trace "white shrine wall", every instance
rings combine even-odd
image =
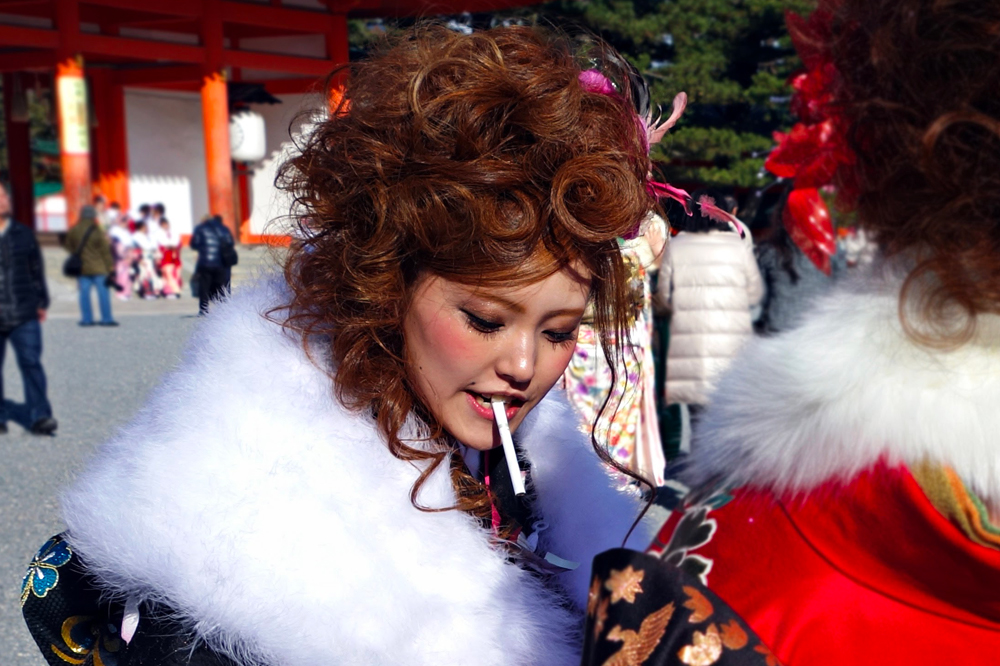
[[[183,234],[190,234],[194,226],[209,210],[200,95],[191,93],[131,88],[126,90],[126,114],[131,206],[135,211],[141,203],[164,203],[173,228]],[[261,162],[249,165],[252,175],[248,177],[250,208],[249,233],[253,236],[288,233],[287,216],[291,200],[273,186],[279,166],[294,148],[288,130],[304,112],[322,108],[322,97],[318,93],[310,95],[277,95],[283,104],[250,106],[264,117],[267,155]]]

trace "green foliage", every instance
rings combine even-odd
[[[61,168],[59,160],[58,130],[54,117],[54,95],[51,89],[38,86],[27,88],[24,92],[28,113],[29,133],[32,149],[32,169],[33,179],[36,183],[61,182]],[[0,181],[9,182],[10,177],[9,172],[10,166],[7,146],[6,125],[4,121],[4,107],[0,104]],[[0,81],[0,95],[15,93],[3,89]]]
[[[348,37],[349,47],[352,52],[362,55],[366,50],[385,35],[385,25],[381,20],[373,19],[348,19]]]

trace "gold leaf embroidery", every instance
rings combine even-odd
[[[595,641],[603,630],[608,616],[609,599],[605,597],[599,604],[596,610],[594,629],[594,633]]]
[[[592,616],[597,607],[600,595],[600,582],[599,578],[595,576],[588,594],[588,599],[587,612],[588,616]]]
[[[630,565],[623,570],[613,570],[605,583],[605,587],[611,594],[611,603],[616,603],[623,599],[630,603],[635,603],[635,595],[643,592],[640,582],[644,579],[645,572],[641,569],[637,571]]]
[[[690,586],[684,586],[683,591],[689,596],[689,600],[684,603],[684,606],[693,612],[689,619],[689,623],[699,623],[708,619],[714,613],[714,608],[710,601],[697,589]]]
[[[603,666],[641,666],[652,654],[661,640],[676,608],[672,602],[650,615],[642,622],[639,632],[624,630],[617,624],[607,635],[606,640],[624,643],[621,649],[604,662]]]
[[[746,646],[748,641],[748,635],[735,619],[731,619],[729,622],[721,626],[721,641],[726,648],[733,650],[739,650]]]
[[[714,623],[708,627],[705,633],[694,631],[692,645],[686,646],[677,653],[680,661],[689,666],[709,666],[717,661],[721,657],[723,649],[721,638]]]
[[[755,646],[754,651],[759,653],[765,656],[765,661],[767,666],[780,666],[780,663],[767,646],[762,644]]]

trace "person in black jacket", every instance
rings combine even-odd
[[[3,394],[2,368],[8,339],[13,347],[22,378],[31,433],[46,435],[54,434],[57,427],[47,395],[46,377],[41,362],[42,345],[41,324],[45,319],[49,301],[41,252],[32,231],[25,226],[12,221],[10,201],[6,188],[0,183],[0,435],[8,432],[6,403]]]
[[[209,301],[218,299],[230,290],[231,268],[235,263],[235,241],[230,231],[223,223],[221,216],[216,215],[207,218],[197,225],[190,240],[190,247],[198,252],[195,276],[198,281],[199,303],[199,315],[208,314]]]

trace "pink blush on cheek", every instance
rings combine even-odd
[[[478,358],[481,354],[477,341],[464,323],[453,318],[445,316],[441,316],[434,319],[427,324],[428,339],[434,340],[440,353],[457,360],[461,360]]]
[[[558,357],[558,361],[556,363],[558,370],[558,375],[561,375],[565,371],[569,364],[575,351],[575,346],[571,347],[567,347]]]

